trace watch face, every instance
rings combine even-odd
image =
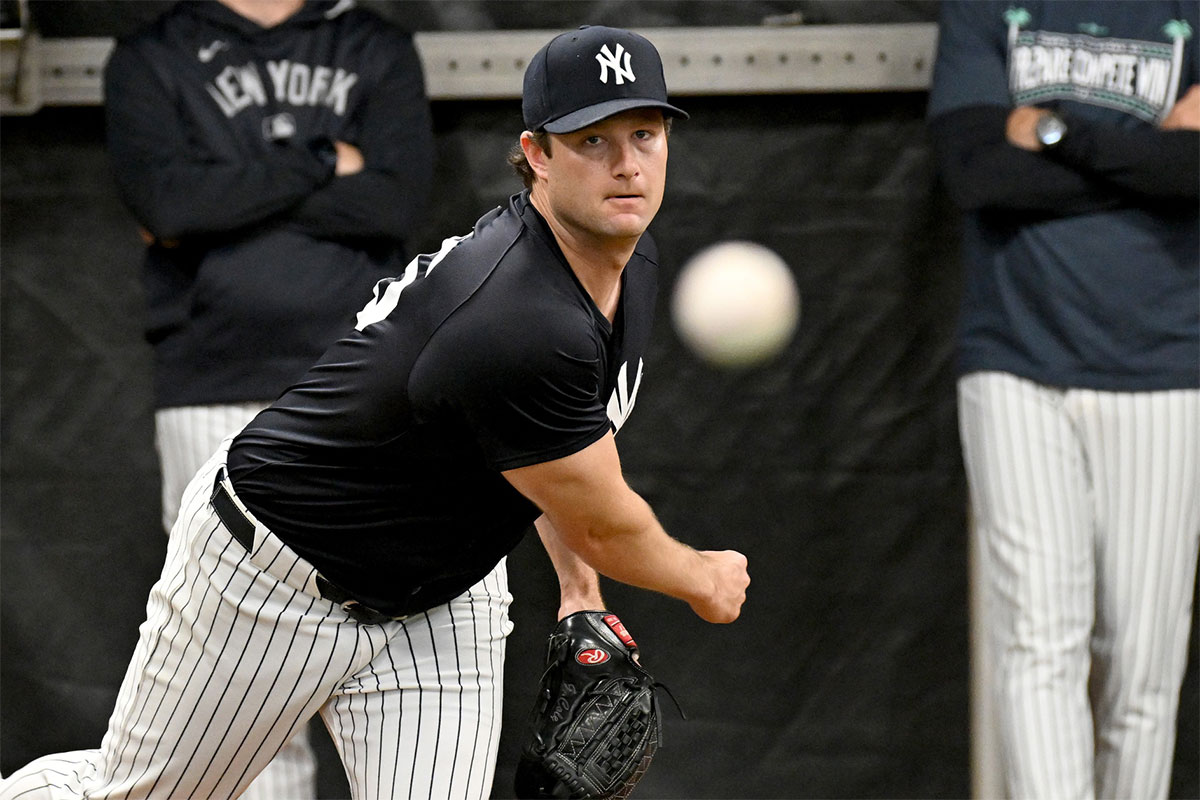
[[[1036,135],[1041,144],[1045,147],[1050,147],[1060,142],[1066,131],[1066,126],[1062,119],[1053,114],[1046,114],[1039,118],[1036,124]]]

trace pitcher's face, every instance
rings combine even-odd
[[[541,159],[535,191],[540,190],[547,210],[564,226],[588,238],[611,239],[636,239],[644,232],[658,211],[663,198],[668,150],[666,131],[662,112],[652,108],[641,108],[619,113],[578,131],[552,135],[549,158]]]

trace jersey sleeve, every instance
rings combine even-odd
[[[971,211],[1029,212],[1067,216],[1113,209],[1123,206],[1124,200],[1116,189],[1098,178],[1052,160],[1044,154],[1029,152],[1008,143],[1004,134],[1008,109],[990,106],[962,107],[939,115],[930,121],[929,132],[939,173],[951,197],[960,208]]]
[[[580,308],[576,316],[557,309],[548,320],[540,307],[524,313],[509,313],[488,326],[449,324],[433,338],[413,370],[411,390],[417,405],[465,426],[491,469],[506,470],[565,457],[599,440],[611,428],[600,392],[601,352],[589,319]]]

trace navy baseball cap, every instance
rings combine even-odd
[[[527,130],[562,134],[581,129],[619,112],[642,107],[659,108],[668,115],[687,119],[687,113],[669,103],[660,56],[653,44],[643,37],[627,30],[598,26],[582,26],[577,30],[560,34],[540,49],[531,60],[524,74],[522,112]]]

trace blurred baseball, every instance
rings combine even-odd
[[[683,267],[675,285],[672,300],[672,315],[678,335],[697,355],[719,367],[742,367],[760,364],[777,355],[790,342],[799,321],[800,294],[791,271],[781,257],[763,245],[744,241],[729,241],[710,246],[694,255]]]

